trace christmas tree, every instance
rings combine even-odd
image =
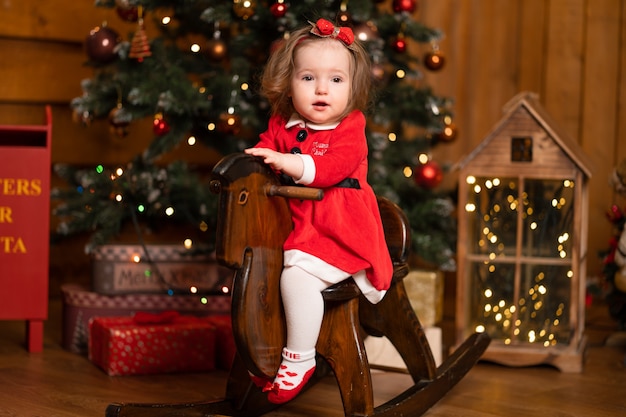
[[[609,239],[609,247],[605,250],[598,253],[603,261],[603,272],[605,296],[611,317],[617,320],[620,330],[626,330],[626,216],[626,209],[620,208],[617,204],[613,204],[610,210],[606,212],[607,219],[612,223],[612,234]],[[621,161],[613,170],[610,180],[613,190],[618,196],[626,197],[626,159]]]
[[[88,170],[59,165],[56,172],[72,186],[54,193],[60,202],[55,214],[61,219],[58,234],[67,235],[85,231],[93,232],[87,251],[115,236],[128,221],[158,224],[166,218],[208,231],[214,230],[216,197],[209,193],[207,180],[183,161],[163,165],[159,159],[181,143],[211,147],[223,155],[240,151],[256,143],[259,133],[265,130],[269,114],[268,104],[258,93],[257,84],[260,72],[274,44],[294,29],[322,17],[351,28],[371,54],[374,85],[372,109],[368,114],[368,138],[370,149],[370,181],[376,192],[391,199],[403,208],[411,223],[414,253],[426,262],[444,269],[454,269],[453,250],[456,238],[453,204],[448,191],[438,189],[445,169],[431,158],[430,151],[440,143],[454,141],[456,134],[449,99],[437,96],[423,81],[424,71],[439,71],[444,63],[444,56],[437,45],[443,34],[417,21],[417,0],[374,1],[370,0],[302,0],[294,3],[281,0],[96,0],[96,6],[115,8],[120,19],[136,23],[136,30],[123,40],[115,30],[113,21],[94,28],[86,38],[87,63],[95,68],[93,78],[82,81],[83,94],[71,102],[76,120],[88,126],[94,119],[107,118],[114,135],[125,136],[129,125],[141,119],[153,119],[154,141],[123,168],[98,166]],[[159,33],[151,33],[146,28],[147,19],[152,19]]]

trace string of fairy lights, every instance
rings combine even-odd
[[[208,304],[210,295],[228,295],[230,292],[230,286],[226,283],[217,284],[217,289],[209,291],[200,289],[197,285],[191,285],[185,289],[176,289],[170,286],[170,285],[161,273],[157,263],[151,259],[148,249],[145,244],[141,243],[143,253],[131,253],[129,262],[140,264],[145,264],[144,275],[148,278],[155,276],[163,286],[167,288],[167,293],[169,296],[180,295],[185,295],[198,296],[201,304]],[[182,245],[183,248],[189,251],[192,250],[193,243],[191,239],[185,239]]]
[[[200,288],[196,285],[191,285],[187,288],[183,289],[174,288],[165,278],[161,272],[157,262],[152,259],[148,248],[143,239],[137,215],[146,211],[146,206],[142,203],[138,203],[129,205],[132,221],[137,233],[138,242],[142,250],[142,253],[136,252],[129,255],[128,262],[139,264],[146,264],[143,273],[148,280],[154,276],[165,290],[169,296],[178,295],[187,295],[198,296],[200,303],[205,304],[209,302],[208,296],[213,295],[228,295],[230,292],[230,287],[226,280],[222,280],[216,285],[214,289],[209,290]],[[181,245],[181,251],[192,254],[196,248],[192,238],[185,238]],[[125,171],[121,166],[109,173],[109,179],[113,182],[123,177]],[[122,188],[111,197],[117,202],[121,204],[126,204]],[[175,209],[172,205],[168,205],[162,208],[164,214],[168,217],[174,216]],[[101,165],[96,165],[96,173],[106,175],[105,167]],[[201,222],[200,229],[205,229],[208,227],[205,222]]]
[[[570,332],[568,327],[572,272],[571,255],[575,181],[517,178],[482,178],[469,175],[465,180],[468,187],[468,199],[464,208],[469,222],[468,251],[471,262],[471,288],[469,312],[472,317],[469,323],[473,331],[489,333],[492,338],[501,340],[505,345],[525,343],[547,347],[569,342]]]

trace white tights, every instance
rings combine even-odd
[[[285,311],[287,328],[287,342],[286,346],[288,350],[298,352],[307,352],[315,348],[320,330],[324,312],[324,303],[322,291],[332,284],[315,276],[296,266],[286,266],[283,270],[280,283],[281,287],[281,295]]]
[[[281,296],[285,312],[287,332],[287,341],[282,353],[282,360],[273,383],[267,383],[263,391],[269,391],[268,400],[273,403],[280,404],[289,401],[297,395],[315,371],[316,363],[316,347],[324,314],[324,303],[322,291],[334,283],[342,281],[350,276],[346,273],[320,259],[297,250],[290,250],[285,252],[285,262],[280,281]],[[367,280],[364,270],[353,276],[359,287],[365,290],[364,294],[372,294],[373,302],[377,302],[384,295],[384,291],[377,291]],[[328,278],[324,281],[306,270],[314,270]]]

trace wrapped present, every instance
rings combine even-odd
[[[216,329],[216,367],[219,369],[230,370],[236,353],[236,347],[232,330],[232,322],[231,315],[217,315],[213,316],[207,317],[208,322],[214,325]]]
[[[92,258],[92,286],[94,292],[110,295],[136,293],[163,293],[169,290],[188,292],[193,286],[199,292],[204,293],[221,292],[223,287],[230,288],[232,281],[232,271],[217,264],[214,254],[202,253],[186,248],[182,245],[166,244],[137,245],[119,244],[100,245],[94,250]]]
[[[411,270],[403,281],[409,300],[419,319],[421,324],[425,327],[430,327],[441,321],[443,316],[444,280],[443,275],[441,271],[418,270]]]
[[[192,316],[185,316],[175,312],[164,312],[159,314],[145,313],[138,313],[132,317],[94,317],[89,324],[89,359],[111,376],[156,374],[180,372],[201,372],[215,370],[215,327],[205,319]]]
[[[375,368],[407,372],[406,364],[394,346],[389,339],[383,336],[381,337],[369,336],[364,339],[364,345],[370,366]],[[442,329],[438,327],[427,327],[423,329],[436,365],[437,366],[441,365],[443,360]]]
[[[227,295],[205,296],[205,297],[182,295],[150,294],[104,295],[90,291],[78,285],[66,284],[61,287],[63,306],[62,344],[64,348],[74,353],[87,354],[88,331],[88,324],[90,319],[97,316],[105,316],[109,317],[122,316],[129,317],[138,312],[150,312],[154,313],[172,310],[183,314],[203,317],[215,315],[230,315],[231,307],[231,298]]]

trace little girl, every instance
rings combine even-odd
[[[320,201],[289,199],[293,228],[284,245],[284,267],[281,277],[281,295],[286,315],[287,343],[282,352],[282,363],[273,382],[268,381],[265,387],[270,402],[279,404],[289,401],[299,393],[315,370],[315,349],[324,312],[323,290],[352,276],[364,296],[372,303],[380,302],[389,286],[392,275],[392,265],[385,239],[376,198],[367,180],[367,146],[363,111],[367,107],[371,73],[368,53],[355,40],[350,28],[335,26],[324,18],[295,32],[272,53],[262,77],[262,91],[272,105],[272,114],[267,131],[261,134],[259,143],[245,152],[260,158],[292,183],[324,189],[324,198]]]

